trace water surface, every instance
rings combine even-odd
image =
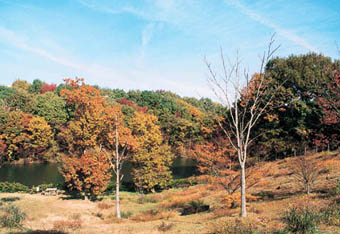
[[[63,178],[58,170],[58,164],[54,163],[50,163],[48,164],[40,164],[18,165],[4,165],[0,167],[0,181],[18,182],[28,186],[38,185],[46,183],[54,183],[54,184],[63,182]],[[186,178],[193,175],[196,171],[195,164],[193,160],[182,158],[175,158],[172,168],[173,176],[175,178]],[[124,182],[132,182],[131,172],[132,168],[131,164],[128,162],[124,164],[123,169],[124,178],[123,179]]]

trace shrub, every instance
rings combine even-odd
[[[0,220],[2,227],[14,228],[18,228],[22,227],[22,223],[26,216],[24,212],[23,212],[17,207],[11,204],[1,209],[4,211],[4,215],[0,217]]]
[[[109,209],[113,207],[113,204],[110,204],[102,202],[100,203],[99,204],[98,202],[97,207],[102,210],[105,209]]]
[[[157,227],[158,231],[162,232],[166,232],[170,230],[172,227],[173,229],[174,224],[173,223],[167,224],[164,222],[163,222],[158,226]]]
[[[196,200],[198,201],[193,200],[189,202],[189,207],[196,208],[198,208],[206,205],[205,204],[202,200]]]
[[[188,191],[184,191],[170,198],[169,201],[162,203],[162,207],[167,208],[175,209],[179,208],[183,208],[187,206],[188,203],[192,200],[197,200],[201,198],[202,196],[203,195],[199,193],[195,193],[195,191],[191,191],[187,190]]]
[[[208,211],[210,207],[207,205],[201,200],[196,200],[198,201],[193,200],[191,201],[190,201],[188,206],[183,209],[182,214],[183,215],[189,215],[201,212]]]
[[[331,205],[330,205],[320,211],[320,217],[322,221],[323,222],[329,225],[335,225],[340,226],[340,208],[338,207],[336,203]]]
[[[106,218],[105,216],[104,223],[108,224],[115,223],[122,223],[124,220],[120,218],[118,218],[113,214],[108,215]],[[121,214],[122,216],[122,211]]]
[[[333,194],[336,195],[340,195],[340,179],[337,179],[336,181],[336,185],[333,191]]]
[[[131,218],[132,220],[142,222],[158,220],[163,219],[168,219],[174,217],[178,215],[178,213],[173,211],[167,211],[153,210],[149,210],[142,213],[135,215]]]
[[[283,220],[286,225],[286,230],[293,233],[301,233],[305,234],[310,233],[317,233],[318,231],[318,224],[320,219],[318,214],[311,209],[307,206],[300,208],[302,207],[293,206],[287,210],[284,216]]]
[[[309,194],[311,191],[313,186],[316,182],[320,175],[320,171],[322,167],[322,165],[318,165],[318,164],[308,159],[304,156],[301,156],[294,159],[289,166],[292,171],[293,175],[293,176],[296,180],[303,188],[306,194]]]
[[[127,219],[131,216],[132,216],[133,213],[129,211],[125,212],[121,211],[121,218]]]
[[[67,233],[62,231],[54,230],[30,230],[26,232],[19,232],[22,234],[69,234]]]
[[[239,213],[239,211],[234,209],[230,209],[220,208],[218,209],[214,209],[212,213],[212,218],[217,219],[215,218],[226,217],[230,217],[234,215]]]
[[[274,194],[272,191],[260,191],[260,192],[252,194],[253,196],[260,197],[260,199],[266,199],[264,198],[273,199],[275,195]]]
[[[26,186],[22,184],[14,182],[0,182],[0,192],[5,193],[25,192],[29,192],[29,188]]]
[[[7,202],[11,202],[16,201],[21,199],[18,197],[5,197],[0,199],[2,200],[0,201]]]
[[[171,181],[170,186],[172,188],[182,188],[191,186],[196,185],[198,184],[197,179],[193,177],[188,177],[190,178],[186,178],[174,179]]]
[[[150,196],[141,195],[141,197],[140,195],[137,201],[139,204],[150,203],[156,203],[157,201],[156,199]]]
[[[227,222],[214,223],[214,225],[212,225],[212,229],[210,233],[215,234],[260,234],[264,233],[264,232],[256,227],[252,224],[247,224],[239,222],[241,221],[237,221],[234,223],[225,223]]]
[[[94,215],[94,216],[99,218],[102,219],[104,218],[103,213],[97,212],[92,214]]]
[[[224,197],[222,201],[225,203],[228,208],[235,208],[240,206],[241,202],[241,196],[239,192],[237,193],[229,194],[225,197]],[[259,199],[259,197],[247,194],[246,195],[246,200],[249,201],[255,201]]]
[[[75,230],[81,228],[82,224],[82,222],[79,218],[78,220],[71,220],[73,221],[67,220],[59,220],[54,222],[53,224],[53,228],[59,231],[67,231],[68,229]]]

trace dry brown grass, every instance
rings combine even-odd
[[[107,203],[103,202],[101,202],[97,204],[97,207],[101,210],[105,209],[109,209],[115,206],[112,204]]]
[[[178,212],[174,211],[166,210],[149,210],[142,213],[135,215],[131,217],[131,220],[139,222],[145,222],[159,220],[168,220],[171,218],[173,218],[179,215]]]
[[[58,220],[53,222],[53,229],[60,231],[64,231],[73,230],[73,231],[81,228],[82,224],[82,221],[80,220]]]

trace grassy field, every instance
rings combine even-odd
[[[226,192],[208,184],[201,184],[185,188],[172,189],[157,193],[142,196],[136,193],[122,192],[121,210],[123,218],[120,220],[115,218],[115,210],[113,196],[103,196],[102,200],[94,202],[76,199],[72,199],[66,195],[50,196],[44,196],[39,194],[5,193],[0,194],[0,199],[17,196],[19,200],[11,202],[27,214],[23,225],[26,229],[35,230],[50,230],[50,234],[52,229],[61,233],[166,233],[235,233],[240,232],[230,226],[258,229],[258,233],[263,233],[267,231],[281,230],[286,227],[282,218],[289,207],[307,205],[317,212],[325,210],[340,201],[340,196],[333,193],[337,180],[340,176],[340,156],[336,153],[321,153],[307,157],[315,163],[323,162],[324,168],[313,189],[313,193],[308,196],[301,192],[301,188],[294,178],[288,166],[295,158],[266,163],[260,166],[270,168],[273,172],[267,175],[262,182],[248,190],[249,194],[262,193],[255,201],[247,202],[248,217],[244,219],[239,218],[239,207],[227,208],[225,202]],[[331,222],[321,222],[319,226],[320,233],[340,233],[340,216],[332,218]],[[209,211],[184,216],[180,215],[182,211],[190,202],[194,207],[193,201],[211,206]],[[11,230],[2,228],[0,233],[27,233],[27,231],[16,229]],[[3,201],[2,206],[10,202]]]

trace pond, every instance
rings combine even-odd
[[[38,185],[46,183],[54,183],[54,184],[63,182],[63,178],[58,170],[58,164],[54,163],[50,163],[48,164],[40,164],[18,165],[4,165],[0,167],[0,181],[18,182],[28,186]],[[176,158],[171,169],[173,173],[173,178],[186,178],[191,176],[196,173],[196,169],[195,162],[192,160],[184,158]],[[123,169],[124,178],[123,179],[124,182],[132,182],[131,172],[132,168],[131,164],[127,162],[124,164]]]

